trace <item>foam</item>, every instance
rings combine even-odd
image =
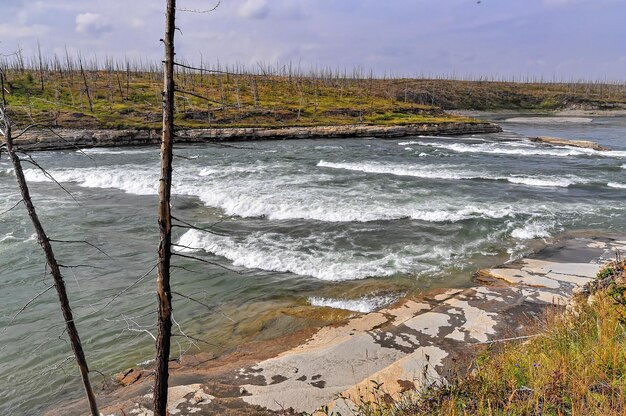
[[[119,189],[125,192],[138,195],[156,195],[158,188],[158,175],[156,171],[152,171],[141,167],[121,165],[102,168],[81,168],[57,170],[49,172],[58,182],[70,182],[77,183],[80,187],[95,188],[112,188]],[[28,182],[52,182],[40,169],[27,169],[23,171]]]
[[[159,150],[155,148],[145,149],[147,148],[83,148],[85,149],[76,150],[77,153],[92,154],[96,155],[101,154],[119,155],[121,154],[126,155],[151,153],[158,154]]]
[[[328,243],[335,237],[323,234],[308,238],[298,238],[271,233],[254,233],[242,239],[214,235],[190,229],[178,240],[178,251],[185,252],[202,250],[230,260],[233,266],[277,272],[289,272],[297,275],[314,277],[321,280],[332,281],[356,280],[376,276],[388,276],[400,272],[409,272],[412,263],[410,258],[402,258],[400,253],[388,253],[377,256],[365,256],[360,253],[349,250],[334,250]],[[302,251],[307,246],[308,250]]]
[[[626,184],[622,183],[612,182],[610,182],[606,185],[612,188],[625,189],[626,189]]]
[[[537,238],[547,238],[551,236],[550,229],[554,227],[554,224],[550,224],[542,222],[530,222],[522,227],[514,229],[511,234],[512,237],[517,239],[526,240]]]
[[[362,313],[369,313],[380,309],[394,302],[398,299],[398,295],[388,295],[386,296],[366,296],[356,299],[337,299],[318,297],[309,297],[308,301],[312,306],[321,307],[325,307],[352,311]]]
[[[531,177],[514,175],[510,176],[492,175],[486,175],[482,173],[464,170],[458,170],[454,165],[434,165],[426,166],[383,164],[372,162],[346,163],[333,163],[322,160],[316,165],[320,167],[358,171],[369,173],[373,173],[390,174],[398,176],[409,176],[427,179],[460,180],[486,180],[507,181],[513,184],[540,187],[567,187],[576,183],[584,183],[585,181],[581,178],[572,176],[568,177],[557,177],[535,176]]]
[[[459,153],[469,153],[490,154],[524,156],[551,156],[558,157],[581,156],[591,156],[615,158],[622,158],[626,157],[626,151],[600,151],[584,148],[577,148],[562,146],[529,146],[521,145],[517,142],[482,143],[478,144],[425,142],[415,142],[416,145],[431,147],[441,150],[447,150]]]

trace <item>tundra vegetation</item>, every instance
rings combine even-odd
[[[188,63],[184,61],[175,63],[175,121],[177,128],[313,126],[318,125],[443,123],[453,121],[472,122],[468,118],[451,115],[441,110],[492,110],[507,109],[541,111],[569,108],[598,109],[626,109],[626,85],[619,82],[589,82],[580,80],[568,82],[545,81],[541,79],[503,80],[496,79],[408,78],[377,77],[361,70],[343,71],[326,69],[304,70],[291,64],[273,66],[260,64],[255,68]],[[40,55],[28,59],[19,54],[0,59],[0,67],[6,75],[7,97],[16,125],[26,125],[34,121],[49,121],[56,126],[70,128],[124,128],[161,129],[162,83],[161,63],[92,58],[69,55],[47,58]]]

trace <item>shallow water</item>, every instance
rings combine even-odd
[[[433,287],[462,287],[470,284],[470,275],[480,267],[519,257],[541,242],[570,231],[623,231],[626,224],[626,118],[595,119],[591,122],[527,121],[502,122],[505,133],[452,138],[413,137],[399,140],[359,139],[250,142],[227,147],[207,145],[178,146],[175,173],[174,215],[184,221],[215,230],[217,234],[177,228],[175,239],[180,254],[202,258],[209,264],[175,256],[173,274],[175,328],[209,343],[192,345],[180,337],[175,338],[173,356],[202,349],[222,353],[246,341],[273,338],[313,323],[288,311],[303,305],[327,306],[367,312],[383,306],[403,295]],[[64,271],[89,364],[106,375],[152,359],[155,314],[154,267],[156,238],[156,194],[159,161],[157,148],[118,148],[36,153],[35,158],[72,194],[76,201],[32,166],[26,172],[45,227],[54,239],[87,240],[101,248],[109,257],[84,244],[56,244],[60,262],[66,265],[88,264],[99,268],[71,268]],[[34,413],[46,406],[81,395],[54,292],[50,291],[7,326],[16,310],[50,284],[31,227],[20,206],[0,217],[0,328],[5,328],[0,346],[0,413]],[[593,139],[615,150],[608,152],[541,145],[523,139],[537,134],[577,139]],[[4,158],[0,162],[0,213],[19,200],[10,167]]]

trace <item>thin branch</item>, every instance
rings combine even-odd
[[[172,256],[176,256],[189,259],[199,261],[208,264],[216,266],[221,268],[241,275],[246,274],[243,272],[232,269],[229,268],[218,263],[212,262],[198,257],[182,254],[178,252],[174,252],[173,251]],[[171,245],[175,246],[179,246],[180,245],[174,244]]]
[[[181,220],[176,217],[172,216],[172,219],[179,222],[192,229],[209,233],[214,235],[221,236],[225,237],[229,235],[223,234],[212,230],[200,227],[198,227],[183,220]],[[224,220],[220,221],[212,225],[218,224]],[[179,225],[177,226],[183,228],[184,228]]]
[[[0,212],[0,215],[3,215],[9,212],[14,209],[18,206],[23,202],[23,199],[20,199],[17,203],[7,210],[2,212]]]
[[[32,157],[32,156],[25,152],[21,151],[20,153],[24,154],[28,159],[29,160],[24,159],[24,162],[30,163],[38,168],[43,172],[45,177],[49,179],[55,183],[64,191],[80,206],[80,204],[76,198],[75,198],[71,192],[70,192],[64,187],[44,168],[35,161]]]
[[[72,269],[75,268],[87,268],[104,270],[105,268],[97,266],[89,265],[85,264],[71,265],[67,265],[59,264],[59,267],[64,268]]]
[[[49,239],[49,241],[59,243],[82,243],[90,246],[111,260],[115,260],[110,256],[104,251],[95,245],[87,241],[83,240],[67,240]]]
[[[22,135],[32,128],[36,127],[40,127],[47,130],[55,136],[74,148],[84,156],[90,159],[97,167],[97,163],[95,159],[86,153],[79,147],[75,144],[66,140],[63,136],[59,134],[50,127],[44,124],[39,123],[35,123],[28,126],[24,129],[18,134],[14,138],[14,140],[19,138]]]
[[[203,14],[204,13],[209,13],[215,11],[220,5],[222,0],[218,0],[217,4],[212,8],[210,9],[200,9],[180,8],[176,8],[176,11],[184,12],[197,13]]]
[[[260,77],[264,75],[256,74],[237,73],[231,72],[212,69],[195,67],[176,62],[174,62],[174,65],[177,66],[192,70],[195,70],[208,73],[221,74],[225,75],[240,76],[245,76]]]
[[[212,100],[208,98],[198,94],[188,91],[177,89],[174,91],[184,94],[190,95],[197,98],[204,100],[211,103],[223,105],[223,107],[236,107],[234,106],[226,105],[214,100]]]
[[[0,331],[0,335],[1,335],[5,332],[8,327],[12,325],[16,318],[34,302],[39,298],[49,291],[51,289],[55,287],[55,285],[50,285],[45,289],[34,297],[32,298],[25,304],[15,313],[8,324]]]
[[[99,309],[94,312],[94,313],[98,313],[103,310],[107,307],[120,296],[129,290],[137,285],[151,273],[157,266],[156,263],[150,270],[130,285],[121,291],[116,294],[103,306]]]
[[[209,342],[192,336],[184,334],[172,334],[172,337],[183,337],[191,339],[191,340],[207,344],[215,347],[219,347],[220,345],[212,343]]]
[[[177,295],[206,307],[208,309],[213,311],[215,309],[209,305],[189,296],[183,294],[179,292],[174,291],[170,292]],[[221,315],[227,319],[234,323],[236,323],[237,322],[233,319],[229,317],[222,312],[220,312]]]

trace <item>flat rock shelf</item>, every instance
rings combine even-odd
[[[176,132],[176,143],[222,142],[250,140],[272,140],[370,137],[387,138],[395,138],[416,135],[456,135],[490,133],[495,133],[503,131],[497,124],[488,122],[449,122],[435,124],[431,123],[387,126],[381,125],[355,125],[267,128],[217,128],[180,130]],[[157,144],[161,141],[160,131],[127,129],[123,130],[64,129],[36,130],[32,129],[16,139],[16,145],[23,150],[55,150],[90,147],[132,146]]]

